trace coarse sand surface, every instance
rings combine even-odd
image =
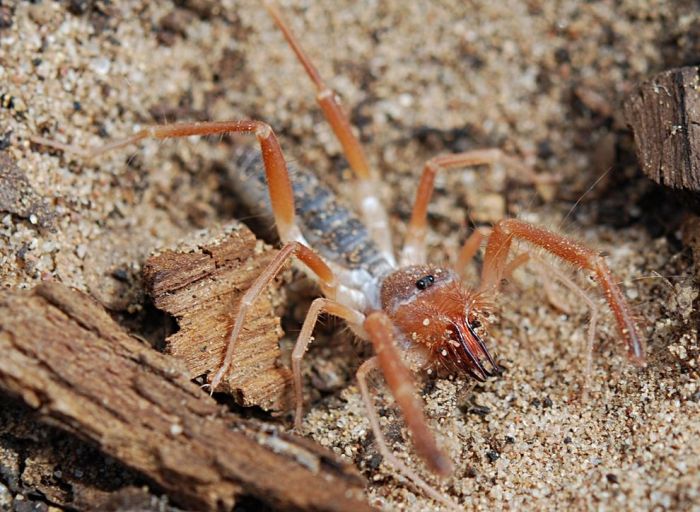
[[[636,167],[631,136],[621,115],[621,102],[635,84],[662,69],[692,61],[693,43],[685,34],[700,27],[700,16],[692,2],[622,0],[610,1],[322,1],[281,1],[286,18],[327,81],[342,97],[377,172],[400,242],[423,162],[435,154],[494,146],[560,181],[552,187],[510,180],[503,165],[440,174],[430,211],[432,260],[445,263],[473,225],[486,225],[509,215],[568,234],[603,252],[641,323],[648,344],[648,365],[641,369],[629,364],[612,318],[590,278],[560,264],[593,297],[600,312],[587,400],[580,399],[586,364],[586,327],[591,312],[580,298],[554,282],[552,307],[535,263],[518,270],[499,295],[488,342],[505,370],[503,376],[476,385],[464,378],[428,380],[422,384],[428,420],[457,467],[452,477],[436,485],[466,509],[591,510],[700,510],[700,390],[698,386],[697,295],[692,257],[680,242],[679,205],[651,185]],[[138,319],[145,300],[139,278],[141,265],[152,250],[173,244],[195,230],[224,222],[234,216],[236,200],[224,184],[232,166],[230,139],[149,141],[89,161],[30,143],[30,136],[39,135],[78,146],[96,146],[147,125],[169,121],[262,119],[276,129],[287,158],[314,170],[343,196],[353,187],[339,146],[316,105],[312,86],[262,7],[256,1],[51,1],[2,3],[0,13],[0,148],[18,167],[1,185],[23,187],[21,205],[0,194],[0,279],[5,288],[27,288],[51,278],[86,291],[115,312]],[[370,501],[387,510],[432,510],[440,507],[404,482],[378,455],[353,374],[367,351],[328,322],[305,360],[306,389],[311,402],[304,424],[309,436],[357,464],[367,478]],[[378,378],[377,401],[389,442],[398,455],[433,481],[411,450],[401,419]],[[292,341],[308,300],[291,293],[285,314],[286,346]]]

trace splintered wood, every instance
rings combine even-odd
[[[624,104],[624,112],[627,123],[633,129],[637,156],[644,173],[656,182],[673,188],[700,191],[700,67],[685,67],[659,73],[639,86],[627,99]]]
[[[252,495],[277,509],[310,510],[370,510],[362,495],[362,481],[355,469],[326,450],[308,441],[254,425],[226,412],[192,382],[179,361],[156,351],[124,333],[102,308],[88,296],[55,283],[40,285],[31,292],[3,292],[0,296],[0,316],[3,320],[0,330],[0,390],[23,401],[38,412],[45,421],[74,434],[96,446],[105,453],[145,475],[180,505],[198,510],[231,510],[238,494]]]
[[[144,267],[144,275],[150,295],[158,308],[177,318],[180,330],[166,339],[166,351],[185,362],[191,378],[216,372],[222,363],[233,318],[242,295],[271,260],[276,251],[266,247],[241,223],[231,223],[215,233],[206,231],[199,232],[175,250],[166,250],[150,258]],[[269,410],[286,410],[290,404],[291,375],[288,369],[279,364],[280,351],[278,342],[282,334],[279,318],[274,314],[271,300],[280,289],[272,284],[273,293],[263,295],[250,310],[237,345],[232,369],[217,390],[231,393],[240,404],[246,406],[256,405]]]

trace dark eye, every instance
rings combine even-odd
[[[433,275],[429,275],[420,279],[416,282],[416,286],[419,290],[423,290],[433,285],[435,281],[434,277]]]

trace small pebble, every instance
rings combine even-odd
[[[97,73],[104,76],[108,74],[110,70],[111,66],[109,59],[105,58],[96,58],[91,61],[91,68]]]

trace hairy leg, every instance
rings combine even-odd
[[[457,260],[455,266],[456,269],[460,275],[464,276],[466,267],[472,260],[478,251],[484,238],[483,234],[479,229],[475,229],[468,237],[463,244],[457,256]]]
[[[292,366],[295,397],[295,416],[294,420],[295,430],[301,431],[303,416],[303,399],[301,369],[301,362],[309,344],[312,340],[312,333],[320,314],[327,313],[341,318],[350,324],[356,326],[360,326],[364,323],[365,316],[360,312],[345,306],[333,300],[322,298],[317,298],[312,303],[307,314],[292,353]]]
[[[349,118],[339,103],[337,94],[328,87],[288,26],[276,4],[271,1],[264,1],[263,4],[282,33],[317,90],[317,101],[325,117],[335,134],[342,147],[349,164],[356,177],[357,183],[355,199],[364,221],[374,239],[387,259],[392,263],[395,261],[391,239],[391,233],[387,214],[377,194],[376,178],[372,172],[361,144],[353,132]]]
[[[416,450],[433,472],[446,477],[452,470],[452,465],[449,459],[439,448],[433,435],[428,426],[424,416],[422,400],[417,396],[412,374],[404,363],[394,338],[395,328],[389,317],[383,312],[377,311],[368,315],[364,323],[364,328],[374,347],[379,366],[392,393],[403,414],[405,422],[412,434]]]
[[[630,358],[637,364],[644,364],[644,345],[633,315],[603,258],[599,253],[586,247],[575,240],[565,237],[516,219],[509,219],[497,222],[489,238],[484,259],[480,291],[495,292],[507,267],[507,259],[513,239],[518,239],[541,248],[563,260],[581,269],[591,271],[602,289],[606,300],[615,317],[621,338],[626,344]]]
[[[521,266],[529,262],[530,260],[541,261],[542,265],[536,267],[540,274],[543,284],[544,291],[551,306],[560,311],[567,314],[571,314],[571,308],[561,298],[557,296],[553,287],[553,283],[552,276],[545,271],[544,267],[549,264],[527,252],[520,252],[512,260],[507,263],[502,275],[502,279],[511,279],[515,271]]]
[[[545,180],[551,181],[551,177],[538,177],[533,170],[516,159],[505,154],[499,149],[481,149],[462,153],[444,155],[432,158],[424,165],[415,200],[400,260],[400,265],[424,264],[426,259],[425,239],[427,230],[427,208],[433,192],[435,177],[438,171],[443,170],[456,169],[479,165],[493,165],[497,163],[505,163],[512,174],[525,181],[534,182]]]
[[[541,269],[543,276],[546,280],[550,279],[552,275],[558,279],[563,285],[581,298],[588,305],[590,312],[590,317],[586,339],[586,363],[584,371],[584,381],[582,385],[582,400],[586,399],[589,391],[592,372],[593,351],[595,335],[599,312],[598,307],[585,291],[572,280],[563,272],[540,258],[536,257],[531,257]],[[551,296],[549,301],[552,302]]]
[[[33,142],[76,154],[86,159],[90,159],[110,151],[130,145],[149,138],[162,139],[235,133],[253,133],[258,140],[263,158],[273,213],[280,238],[284,242],[300,240],[300,232],[295,223],[295,209],[293,192],[288,170],[278,140],[271,127],[264,122],[253,120],[191,123],[180,123],[147,128],[121,140],[111,142],[101,147],[90,149],[85,149],[63,144],[40,137],[31,137]]]
[[[424,492],[428,496],[454,510],[462,510],[459,507],[432,486],[423,480],[415,471],[410,468],[394,455],[389,448],[382,432],[379,420],[372,396],[370,393],[367,378],[370,372],[381,367],[378,356],[374,356],[363,363],[358,370],[356,375],[366,409],[371,428],[375,438],[379,450],[384,459],[402,475]]]
[[[331,270],[321,258],[309,248],[298,242],[288,242],[280,251],[269,265],[244,294],[239,304],[233,323],[222,365],[211,380],[210,389],[212,394],[228,371],[233,359],[237,340],[245,320],[247,312],[268,285],[282,269],[287,261],[294,256],[298,259],[318,277],[324,294],[332,299],[334,298],[337,286],[336,279]]]

